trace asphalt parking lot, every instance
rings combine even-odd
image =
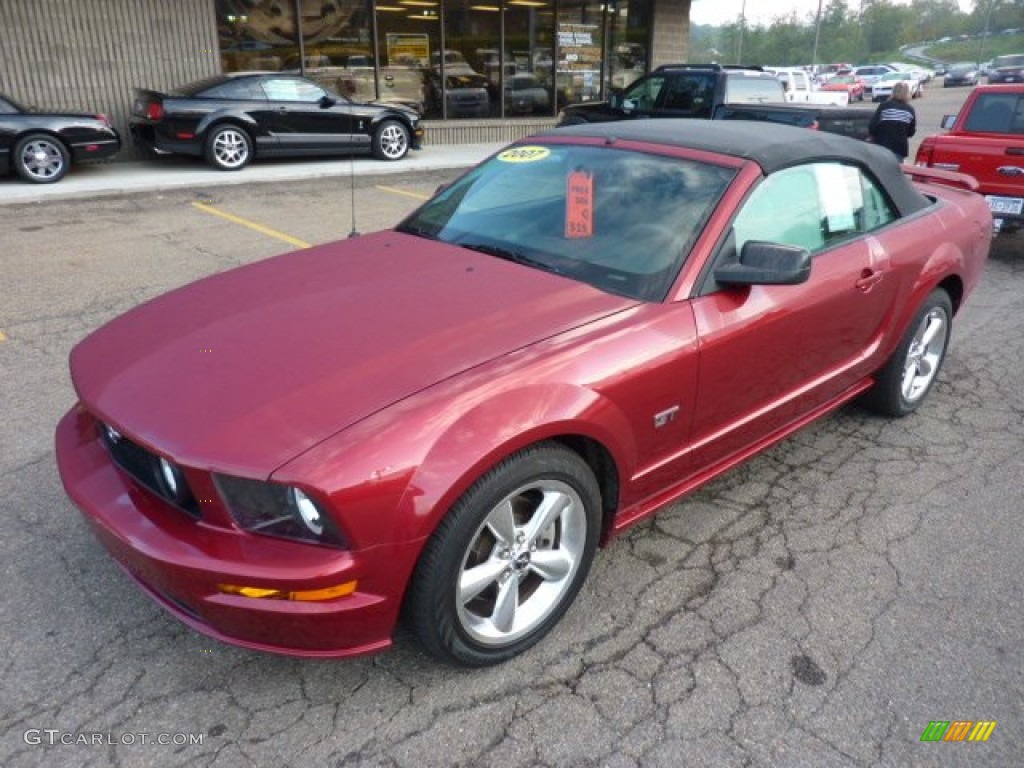
[[[389,226],[459,170],[452,168],[223,186],[195,183],[167,189],[0,206],[0,504],[7,527],[0,548],[6,587],[0,606],[3,675],[0,690],[0,766],[130,766],[576,766],[1019,766],[1024,733],[1024,546],[1024,389],[1024,234],[998,239],[981,285],[955,322],[952,346],[938,385],[920,412],[896,423],[847,407],[627,533],[599,554],[588,582],[567,617],[538,648],[498,668],[465,672],[437,664],[404,635],[383,655],[344,661],[297,660],[241,650],[206,639],[170,618],[128,581],[94,540],[62,489],[52,456],[52,428],[75,399],[67,375],[67,353],[87,332],[143,300],[193,279],[292,249]],[[995,721],[986,743],[921,742],[931,721]]]

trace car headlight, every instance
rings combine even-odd
[[[246,531],[302,541],[341,547],[346,545],[343,538],[323,509],[310,495],[296,487],[224,475],[214,475],[215,482],[226,507],[237,524]]]

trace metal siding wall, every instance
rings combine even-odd
[[[0,0],[0,91],[21,102],[47,108],[106,113],[126,140],[122,159],[133,158],[127,127],[134,87],[165,89],[221,72],[214,0]]]

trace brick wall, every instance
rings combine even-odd
[[[651,64],[652,69],[663,64],[688,62],[690,28],[689,19],[691,0],[653,0],[654,4],[652,25],[653,33],[653,54]]]

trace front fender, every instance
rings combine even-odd
[[[617,405],[591,389],[561,383],[529,385],[511,390],[480,403],[454,421],[436,440],[411,478],[401,509],[408,511],[401,522],[404,538],[428,537],[446,512],[482,475],[509,456],[533,444],[561,437],[583,437],[600,444],[610,455],[620,477],[630,477],[637,463],[637,449],[627,417]]]
[[[629,477],[635,470],[637,450],[627,418],[617,405],[589,388],[564,383],[524,384],[496,393],[478,390],[458,396],[426,397],[418,402],[406,401],[348,428],[275,471],[271,478],[277,482],[316,489],[329,503],[352,546],[357,549],[427,538],[453,503],[486,471],[523,447],[548,439],[569,435],[587,438],[602,445],[615,463],[620,477]]]

